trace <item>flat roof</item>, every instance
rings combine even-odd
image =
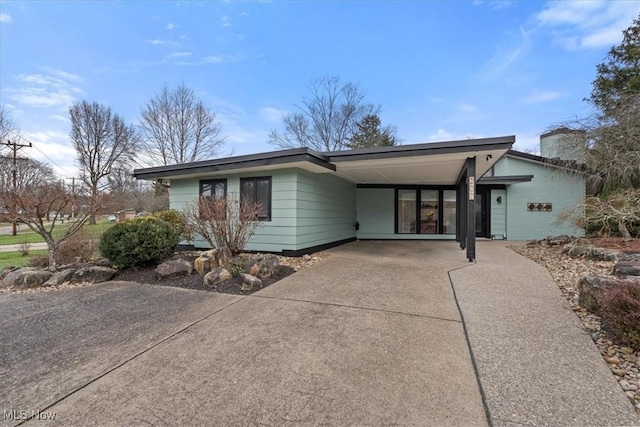
[[[503,136],[503,137],[472,139],[338,151],[322,153],[308,148],[298,148],[172,165],[139,169],[134,170],[133,175],[139,179],[164,179],[194,177],[214,174],[219,175],[225,172],[244,172],[273,170],[285,167],[295,167],[304,169],[314,173],[333,173],[355,183],[401,183],[414,182],[419,183],[432,182],[440,184],[449,183],[454,184],[459,171],[468,157],[480,157],[483,162],[478,164],[478,176],[482,175],[501,157],[510,149],[515,140],[515,136]]]

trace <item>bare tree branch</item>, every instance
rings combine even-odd
[[[145,146],[152,163],[164,165],[186,163],[216,157],[224,143],[224,138],[220,136],[222,127],[217,120],[216,113],[205,106],[203,102],[197,98],[192,89],[187,88],[183,83],[171,91],[166,84],[162,90],[147,103],[140,113],[140,126],[144,139]]]
[[[90,189],[92,195],[95,199],[107,184],[105,177],[110,175],[116,162],[123,163],[134,161],[139,143],[134,127],[126,124],[121,116],[112,113],[111,108],[94,102],[81,101],[72,105],[69,111],[71,123],[71,139],[78,156],[77,160],[81,170],[81,177],[83,181]],[[95,223],[93,216],[90,223]]]
[[[310,96],[303,99],[302,105],[297,107],[300,112],[287,114],[283,118],[284,129],[282,133],[272,130],[268,138],[269,142],[282,148],[308,147],[320,151],[334,151],[349,148],[349,139],[357,130],[356,124],[365,116],[379,114],[380,107],[365,102],[365,94],[356,83],[342,83],[339,77],[326,76],[312,81],[309,87]]]

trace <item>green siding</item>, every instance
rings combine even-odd
[[[506,227],[508,240],[526,240],[541,239],[551,235],[566,234],[576,236],[584,236],[584,230],[573,226],[571,223],[557,224],[558,215],[570,207],[582,202],[585,196],[585,180],[583,176],[568,172],[562,169],[527,160],[511,157],[505,157],[498,162],[495,169],[496,175],[534,175],[531,182],[507,185],[506,196]],[[552,203],[552,212],[527,212],[527,202],[535,202]],[[492,227],[494,222],[492,217]]]
[[[296,249],[302,249],[356,237],[353,224],[356,219],[356,185],[329,174],[313,174],[299,169],[297,173],[296,224],[297,234]]]
[[[357,235],[358,239],[386,239],[409,240],[422,240],[435,239],[440,240],[455,239],[455,235],[433,234],[429,235],[425,234],[395,234],[395,190],[391,188],[357,188],[357,219],[360,225]]]
[[[507,197],[506,190],[494,189],[489,193],[491,194],[490,199],[491,204],[490,209],[490,234],[498,239],[502,239],[507,233],[506,223],[507,211]],[[496,202],[498,197],[501,197],[502,201],[501,203]]]
[[[275,171],[228,175],[211,177],[217,179],[227,179],[227,194],[238,196],[240,189],[240,178],[263,176],[272,176],[272,220],[264,222],[247,244],[246,249],[257,251],[271,251],[278,252],[284,250],[296,250],[296,219],[295,215],[297,178],[295,169],[284,169]],[[170,205],[172,209],[182,210],[188,203],[195,201],[198,196],[199,181],[208,177],[185,179],[175,179],[171,181],[170,200]],[[208,248],[208,243],[201,238],[196,237],[192,243],[198,248]]]

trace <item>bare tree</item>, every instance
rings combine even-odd
[[[153,163],[163,165],[184,163],[213,158],[217,156],[224,143],[224,137],[220,136],[222,127],[217,120],[216,112],[207,107],[194,93],[182,83],[172,90],[167,85],[144,106],[140,114],[140,125],[144,139],[145,147]]]
[[[12,133],[16,131],[16,128],[12,120],[6,107],[0,104],[0,142],[5,142]]]
[[[600,232],[606,235],[611,235],[611,225],[615,224],[622,237],[626,240],[631,240],[632,236],[629,230],[632,224],[640,222],[640,189],[628,189],[623,191],[619,191],[609,194],[606,198],[602,198],[594,196],[586,198],[585,203],[577,205],[561,213],[559,217],[559,223],[569,220],[573,220],[579,227],[585,227],[590,224],[596,224],[600,226]]]
[[[234,255],[240,253],[244,248],[248,240],[254,235],[256,231],[264,222],[257,217],[261,211],[261,205],[244,198],[239,199],[232,195],[224,197],[209,197],[202,196],[197,200],[186,206],[183,212],[191,231],[199,235],[209,243],[212,248],[220,246],[227,246]]]
[[[48,165],[33,159],[21,157],[16,160],[16,185],[17,189],[23,189],[28,185],[38,185],[55,181],[56,177],[52,168]],[[8,157],[0,157],[0,188],[6,190],[10,190],[13,184],[12,182],[13,160]]]
[[[296,106],[299,112],[287,114],[283,119],[284,129],[283,133],[272,129],[268,138],[269,142],[282,148],[307,147],[320,151],[330,151],[341,150],[349,147],[351,137],[358,132],[357,124],[367,115],[379,115],[380,107],[365,102],[365,92],[361,90],[358,84],[352,83],[342,83],[339,77],[328,76],[311,81],[309,88],[309,98],[304,98],[301,106]]]
[[[10,202],[6,204],[9,211],[9,215],[25,224],[44,239],[48,246],[49,268],[52,272],[57,270],[60,244],[79,231],[88,220],[93,217],[102,204],[102,196],[94,197],[85,197],[67,191],[61,183],[44,182],[36,185],[30,184],[24,185],[16,191],[10,189],[0,188],[0,198]],[[59,223],[61,216],[51,214],[55,212],[61,212],[71,207],[72,205],[81,206],[80,211],[75,221],[54,233],[54,230]],[[45,221],[50,215],[54,219],[49,222]]]
[[[110,175],[115,165],[119,162],[133,162],[138,146],[138,139],[134,127],[125,123],[122,117],[112,112],[110,107],[93,102],[82,101],[72,105],[69,111],[71,123],[71,140],[78,155],[77,160],[81,169],[81,177],[83,181],[89,188],[93,198],[97,198],[106,184],[105,178]],[[90,222],[95,225],[95,216],[91,216]]]

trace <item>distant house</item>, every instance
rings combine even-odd
[[[179,210],[202,195],[218,197],[234,193],[262,203],[264,224],[247,244],[248,250],[282,253],[286,255],[300,255],[358,239],[433,239],[458,241],[470,260],[475,259],[475,241],[477,237],[515,240],[536,239],[559,234],[582,235],[584,231],[569,224],[556,225],[557,214],[585,197],[585,178],[572,167],[573,162],[548,159],[511,150],[515,136],[501,137],[321,153],[305,148],[287,150],[136,170],[134,174],[137,178],[170,182],[170,207]],[[206,242],[197,238],[191,242],[197,249],[208,247]]]

